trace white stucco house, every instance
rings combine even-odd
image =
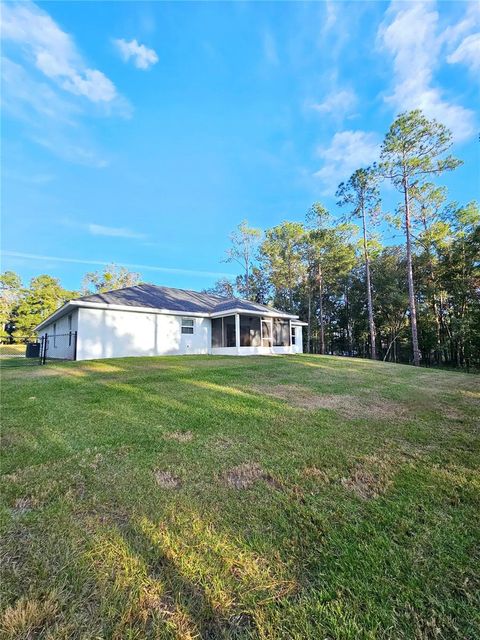
[[[267,354],[289,354],[302,352],[302,327],[306,325],[297,316],[260,304],[241,299],[229,298],[187,290],[143,284],[102,293],[90,295],[69,301],[36,327],[36,332],[45,341],[48,358],[85,360],[131,356],[177,355],[183,354],[244,355]]]

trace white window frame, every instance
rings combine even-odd
[[[181,334],[186,335],[190,335],[194,334],[195,330],[195,322],[194,318],[190,317],[182,317],[181,320]]]
[[[296,346],[296,342],[297,336],[296,326],[295,326],[291,324],[291,334],[290,338],[291,342],[291,346]]]
[[[72,338],[72,314],[69,314],[68,317],[69,338],[69,346],[71,346]]]
[[[56,323],[53,323],[53,345],[55,349],[57,347],[56,340],[56,330],[57,326]]]

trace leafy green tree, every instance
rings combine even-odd
[[[235,262],[239,264],[243,271],[244,283],[244,297],[250,300],[250,274],[256,251],[261,239],[262,233],[260,229],[249,227],[247,220],[243,220],[230,235],[231,246],[226,253],[225,262]]]
[[[373,222],[378,214],[380,203],[377,174],[373,169],[357,169],[346,183],[340,183],[336,195],[339,199],[338,206],[352,206],[351,212],[347,219],[360,218],[362,222],[363,240],[363,250],[366,281],[367,298],[371,353],[371,359],[377,359],[376,344],[376,335],[372,297],[372,289],[370,269],[369,239],[369,224]]]
[[[226,278],[218,279],[212,287],[204,289],[203,292],[206,293],[223,297],[230,298],[234,297],[235,288],[234,283]]]
[[[274,303],[290,311],[294,311],[294,296],[304,276],[305,265],[302,258],[301,249],[305,233],[303,224],[295,222],[284,222],[265,231],[265,238],[260,248],[260,260],[264,270],[268,273],[269,279],[276,293]]]
[[[113,263],[108,265],[102,270],[86,273],[82,281],[82,288],[85,293],[92,292],[99,293],[132,286],[136,285],[140,283],[140,274],[130,271],[125,267]]]
[[[411,209],[411,191],[429,176],[438,175],[446,171],[455,169],[461,162],[451,156],[442,157],[452,144],[452,133],[442,124],[434,120],[428,120],[419,109],[399,115],[391,126],[383,141],[380,158],[380,174],[388,179],[403,193],[404,207],[404,229],[406,241],[407,276],[409,295],[409,306],[413,353],[413,362],[417,367],[420,363],[420,353],[418,340],[417,319],[414,282],[412,264]]]
[[[351,225],[341,224],[331,227],[332,219],[326,208],[319,203],[315,203],[307,213],[307,223],[310,228],[304,237],[303,246],[303,255],[305,256],[310,282],[316,282],[318,289],[318,314],[320,334],[320,353],[324,354],[326,350],[325,327],[325,311],[324,306],[326,295],[330,295],[331,303],[343,288],[345,278],[354,265],[356,259],[354,246],[351,239],[353,229]]]
[[[480,366],[480,211],[477,202],[472,202],[453,211],[452,228],[453,234],[451,243],[441,249],[439,269],[445,297],[442,301],[442,318],[447,331],[451,361],[458,366]]]
[[[236,290],[241,298],[245,298],[257,303],[263,304],[267,304],[270,298],[270,290],[271,288],[267,277],[264,271],[257,266],[253,266],[249,274],[249,282],[248,293],[245,287],[245,281],[243,276],[237,276],[236,281]]]
[[[59,280],[48,275],[42,274],[32,279],[28,288],[19,303],[16,312],[16,329],[19,334],[31,335],[36,326],[55,311],[67,301],[75,297],[76,293],[71,291],[65,290],[61,285]]]
[[[20,277],[14,271],[6,271],[0,275],[0,339],[4,339],[12,335],[15,328],[15,313],[23,291],[22,283]]]

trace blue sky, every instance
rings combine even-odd
[[[2,269],[15,269],[25,280],[45,271],[60,278],[65,287],[78,288],[83,274],[108,262],[133,265],[147,282],[198,289],[211,285],[220,276],[236,273],[235,267],[221,262],[231,230],[245,217],[253,226],[270,227],[286,219],[302,220],[311,203],[320,200],[336,213],[334,191],[355,169],[375,161],[384,134],[397,112],[418,107],[448,125],[454,133],[454,151],[466,164],[443,179],[452,200],[463,202],[479,197],[478,74],[480,70],[479,3],[460,2],[357,2],[294,3],[84,2],[2,3]],[[383,189],[386,207],[393,208],[398,195],[387,187]]]

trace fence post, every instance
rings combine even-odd
[[[42,364],[43,352],[44,336],[41,336],[40,344],[39,357],[39,364]]]
[[[77,357],[77,331],[75,331],[74,334],[74,347],[73,356],[73,360],[76,361]]]
[[[47,344],[48,340],[48,333],[44,334],[44,346],[43,353],[42,364],[45,365],[46,361]]]

